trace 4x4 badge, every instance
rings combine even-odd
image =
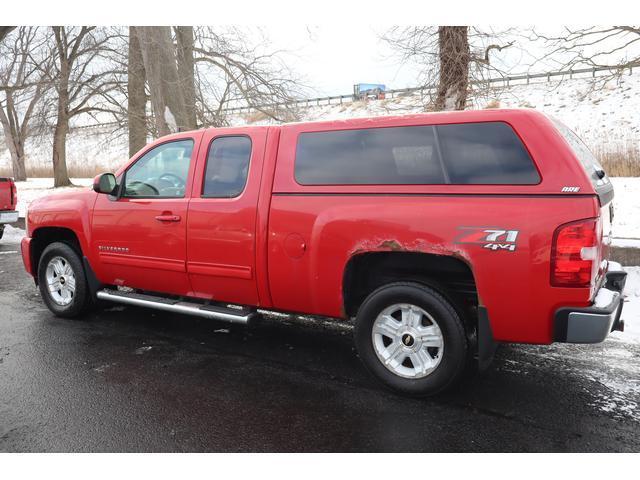
[[[464,226],[458,228],[462,231],[456,238],[454,243],[463,244],[477,244],[485,248],[493,251],[504,250],[512,252],[516,250],[517,243],[517,239],[519,232],[518,230],[508,230],[499,228],[479,227],[468,227]]]

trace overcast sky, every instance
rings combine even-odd
[[[350,93],[354,83],[383,83],[389,88],[414,87],[418,85],[419,68],[417,64],[407,62],[402,66],[399,59],[385,42],[380,40],[380,35],[388,31],[389,27],[362,24],[357,19],[347,24],[311,26],[295,24],[285,26],[266,26],[260,28],[271,41],[271,46],[291,53],[284,56],[292,70],[303,77],[305,84],[311,87],[310,94],[333,95]],[[500,52],[492,51],[490,63],[501,71],[512,74],[545,72],[559,69],[559,62],[539,61],[549,49],[543,43],[530,41],[531,30],[527,27],[505,27],[477,26],[483,33],[505,31],[498,40],[494,39],[488,42],[503,44],[511,40],[515,41],[513,46]],[[536,27],[536,32],[557,36],[565,27]],[[632,50],[624,50],[608,58],[608,63],[614,64],[630,54]],[[640,45],[633,47],[634,56],[639,54]],[[602,44],[597,44],[599,51],[607,50]],[[622,44],[619,38],[609,46]],[[481,46],[478,53],[484,53]]]
[[[412,63],[401,64],[398,58],[385,42],[378,37],[389,29],[383,26],[364,25],[358,22],[348,24],[340,25],[307,26],[301,25],[284,28],[266,26],[261,28],[271,41],[273,47],[291,52],[285,56],[292,70],[303,76],[307,84],[321,95],[350,94],[355,83],[383,83],[389,88],[417,87],[419,70],[417,65]],[[532,62],[532,56],[526,51],[532,47],[528,46],[527,50],[516,48],[502,51],[499,58],[493,59],[498,67],[520,73],[526,72]]]
[[[378,39],[378,33],[385,32],[384,28],[362,25],[354,21],[352,25],[316,26],[294,26],[285,30],[280,28],[264,27],[265,34],[273,41],[273,46],[291,52],[287,57],[292,70],[304,76],[307,84],[323,95],[350,93],[354,83],[384,83],[389,88],[402,88],[416,85],[417,70],[415,66],[409,65],[401,67],[396,59],[389,58],[392,53],[386,45]]]

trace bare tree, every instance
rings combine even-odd
[[[230,105],[249,105],[257,108],[268,117],[281,120],[291,117],[289,109],[283,105],[290,101],[299,84],[282,62],[278,52],[265,51],[267,43],[262,37],[255,41],[234,28],[208,27],[132,27],[131,35],[137,37],[130,42],[130,54],[129,69],[133,68],[136,40],[139,42],[149,94],[153,124],[151,134],[159,137],[173,131],[194,129],[201,125],[226,125],[224,109]],[[138,117],[142,114],[142,89],[136,86],[137,95]],[[130,103],[132,91],[129,84],[128,93]],[[133,134],[130,116],[130,140]],[[135,129],[142,132],[142,122]],[[130,151],[134,151],[130,142]]]
[[[110,108],[100,105],[99,97],[106,95],[115,88],[117,81],[114,77],[115,72],[105,55],[109,48],[110,37],[105,30],[90,26],[80,27],[52,27],[54,42],[52,50],[53,64],[51,75],[57,95],[57,112],[53,143],[53,155],[54,187],[71,185],[66,164],[66,139],[69,131],[70,119],[83,114],[91,115],[101,112],[111,112]]]
[[[0,124],[2,125],[6,144],[10,153],[14,178],[19,181],[26,181],[25,154],[25,143],[31,132],[31,123],[36,112],[36,108],[48,86],[42,71],[48,71],[50,65],[46,59],[41,58],[42,46],[46,39],[42,38],[37,27],[20,27],[12,37],[12,41],[0,46]],[[34,56],[38,58],[39,65],[35,66],[31,60]]]
[[[146,107],[147,99],[145,87],[145,74],[144,63],[137,33],[135,31],[136,27],[131,26],[129,29],[129,37],[127,67],[128,67],[127,88],[127,117],[129,140],[129,155],[132,156],[146,144],[147,136],[146,113]]]
[[[530,40],[542,42],[546,45],[546,52],[538,61],[552,64],[557,68],[569,70],[579,68],[610,68],[612,75],[618,75],[622,73],[628,68],[640,65],[640,26],[607,26],[601,27],[590,26],[581,28],[564,27],[559,34],[548,34],[531,31]]]
[[[269,49],[268,39],[264,38],[253,39],[236,28],[200,27],[195,31],[194,59],[196,67],[196,83],[198,115],[202,124],[221,124],[225,122],[222,113],[223,108],[235,105],[248,105],[259,111],[269,118],[279,121],[291,119],[295,112],[287,105],[301,89],[301,83],[285,64],[282,58],[283,52]]]
[[[439,79],[435,106],[435,110],[464,110],[466,105],[469,80],[469,64],[471,59],[468,36],[468,26],[440,26],[438,30],[439,72]]]
[[[138,37],[142,53],[147,81],[149,85],[151,100],[157,135],[161,136],[177,131],[190,129],[196,126],[189,123],[189,118],[185,108],[184,93],[180,87],[181,85],[175,51],[173,44],[171,28],[167,26],[150,27],[144,26],[135,28],[135,32]]]
[[[192,26],[179,26],[174,28],[176,39],[176,50],[177,64],[180,88],[183,94],[184,107],[185,111],[187,127],[194,130],[197,126],[196,111],[195,72],[194,49],[194,30]]]
[[[462,26],[410,26],[408,27],[395,27],[386,32],[382,37],[397,53],[403,61],[417,61],[420,66],[420,83],[426,88],[428,93],[435,92],[435,98],[429,97],[429,107],[438,110],[460,110],[465,108],[472,85],[480,83],[489,73],[499,70],[491,61],[490,54],[512,46],[515,42],[496,43],[503,37],[507,36],[509,32],[482,31],[474,27]]]

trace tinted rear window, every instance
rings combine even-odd
[[[495,122],[430,126],[399,127],[304,133],[299,135],[296,154],[295,175],[297,182],[304,185],[371,184],[535,184],[539,182],[539,176],[530,157],[518,137],[507,124]]]
[[[297,181],[302,184],[314,185],[323,184],[401,184],[444,183],[444,173],[437,157],[433,127],[401,127],[304,133],[299,136],[297,147],[295,173]]]
[[[537,171],[528,153],[517,136],[508,124],[497,122],[491,123],[477,123],[437,126],[437,130],[443,156],[452,184],[537,184],[540,179]]]

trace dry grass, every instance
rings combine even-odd
[[[109,171],[110,169],[99,166],[90,166],[87,165],[83,166],[69,166],[68,170],[70,178],[91,178],[101,173]],[[53,171],[51,167],[37,166],[27,166],[27,178],[53,178]],[[14,175],[10,167],[4,167],[0,169],[0,177],[11,177]]]
[[[600,160],[604,169],[609,176],[616,176],[633,177],[640,176],[640,145],[636,142],[628,140],[626,142],[606,143],[597,145],[593,150],[594,155]]]
[[[261,111],[253,111],[249,113],[247,113],[244,117],[245,121],[249,124],[255,124],[253,123],[263,122],[269,119],[270,117],[265,113]]]
[[[248,124],[271,123],[286,122],[296,122],[301,120],[302,118],[298,109],[292,107],[290,108],[286,108],[268,111],[253,111],[244,115],[243,118]]]

